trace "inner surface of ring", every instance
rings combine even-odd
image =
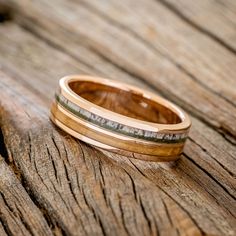
[[[146,98],[134,91],[127,91],[117,88],[93,82],[83,81],[74,81],[69,83],[69,87],[78,95],[92,103],[114,112],[118,113],[122,115],[141,120],[151,122],[162,124],[176,124],[181,122],[181,119],[173,111],[162,105],[156,102]]]

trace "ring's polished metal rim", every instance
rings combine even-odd
[[[177,106],[162,98],[150,92],[126,84],[97,77],[72,75],[65,77],[60,80],[60,88],[55,97],[55,101],[52,106],[51,113],[51,119],[55,124],[73,136],[81,140],[96,146],[123,154],[129,156],[144,160],[157,161],[172,161],[178,159],[183,149],[191,123],[188,115]],[[175,113],[179,117],[180,122],[176,124],[160,124],[136,119],[119,114],[94,104],[75,93],[68,85],[73,82],[94,82],[92,83],[116,88],[133,94],[137,94],[141,97],[151,100],[161,105]]]

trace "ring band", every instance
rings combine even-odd
[[[183,110],[170,102],[148,91],[127,84],[98,77],[73,75],[62,78],[59,83],[59,89],[55,95],[55,100],[52,105],[50,118],[55,124],[68,133],[79,139],[95,146],[131,157],[149,161],[172,161],[178,159],[183,149],[191,124],[189,117]]]

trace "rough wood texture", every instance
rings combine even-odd
[[[29,235],[53,235],[46,221],[43,217],[42,213],[34,204],[19,181],[14,174],[10,169],[1,156],[0,157],[0,221],[1,225],[0,230],[0,235]]]
[[[235,14],[236,2],[231,0],[220,1],[204,0],[196,1],[180,0],[176,1],[172,0],[160,0],[166,7],[172,11],[191,25],[197,30],[207,35],[214,40],[215,40],[230,51],[236,53],[236,44],[235,25],[236,27]]]
[[[227,1],[227,10],[222,15],[214,8],[221,9],[210,1],[199,1],[191,10],[196,14],[190,15],[187,10],[190,2],[183,0],[177,2],[169,0],[110,1],[55,1],[1,0],[0,13],[6,21],[0,24],[0,60],[1,70],[5,72],[0,74],[0,123],[4,141],[1,145],[1,153],[21,178],[16,178],[5,162],[1,161],[0,168],[0,184],[1,196],[7,196],[7,200],[0,202],[0,234],[18,235],[15,230],[19,230],[24,235],[113,235],[236,235],[236,181],[235,176],[236,154],[236,99],[235,62],[234,43],[230,38],[236,35],[232,28],[224,28],[223,32],[217,31],[217,27],[211,28],[217,18],[236,10],[233,1]],[[94,74],[129,82],[162,94],[180,105],[191,113],[193,124],[184,154],[180,160],[173,165],[144,162],[97,150],[72,138],[52,125],[48,118],[48,108],[59,78],[64,75],[73,73]],[[205,18],[208,13],[212,16],[205,25],[196,15],[200,12]],[[235,15],[231,15],[220,24],[236,19]],[[14,186],[9,189],[9,182]],[[12,211],[6,210],[9,205]]]
[[[156,88],[160,92],[179,103],[186,109],[194,113],[200,118],[221,131],[232,135],[236,135],[235,121],[236,117],[235,96],[235,83],[234,79],[235,69],[234,65],[236,62],[235,55],[208,37],[195,30],[167,9],[154,0],[146,1],[142,0],[136,5],[133,0],[125,1],[105,1],[101,4],[95,0],[91,8],[92,1],[70,1],[58,0],[56,5],[51,1],[42,1],[32,4],[25,5],[16,1],[16,9],[24,16],[23,20],[18,14],[20,23],[38,35],[43,30],[48,30],[40,37],[46,37],[50,41],[63,37],[60,42],[60,46],[66,51],[70,50],[64,42],[64,38],[84,45],[118,66],[128,73],[138,77]],[[77,54],[75,49],[71,54]],[[52,32],[48,37],[48,32]],[[50,11],[53,7],[54,11]]]

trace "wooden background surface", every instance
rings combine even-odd
[[[0,235],[162,235],[236,235],[236,63],[236,0],[230,0],[95,0],[0,0],[0,125],[1,129],[0,186]],[[60,77],[73,73],[98,75],[131,83],[151,90],[182,106],[191,116],[193,125],[184,153],[179,161],[172,165],[139,161],[97,150],[71,137],[53,126],[48,118],[50,102]]]

